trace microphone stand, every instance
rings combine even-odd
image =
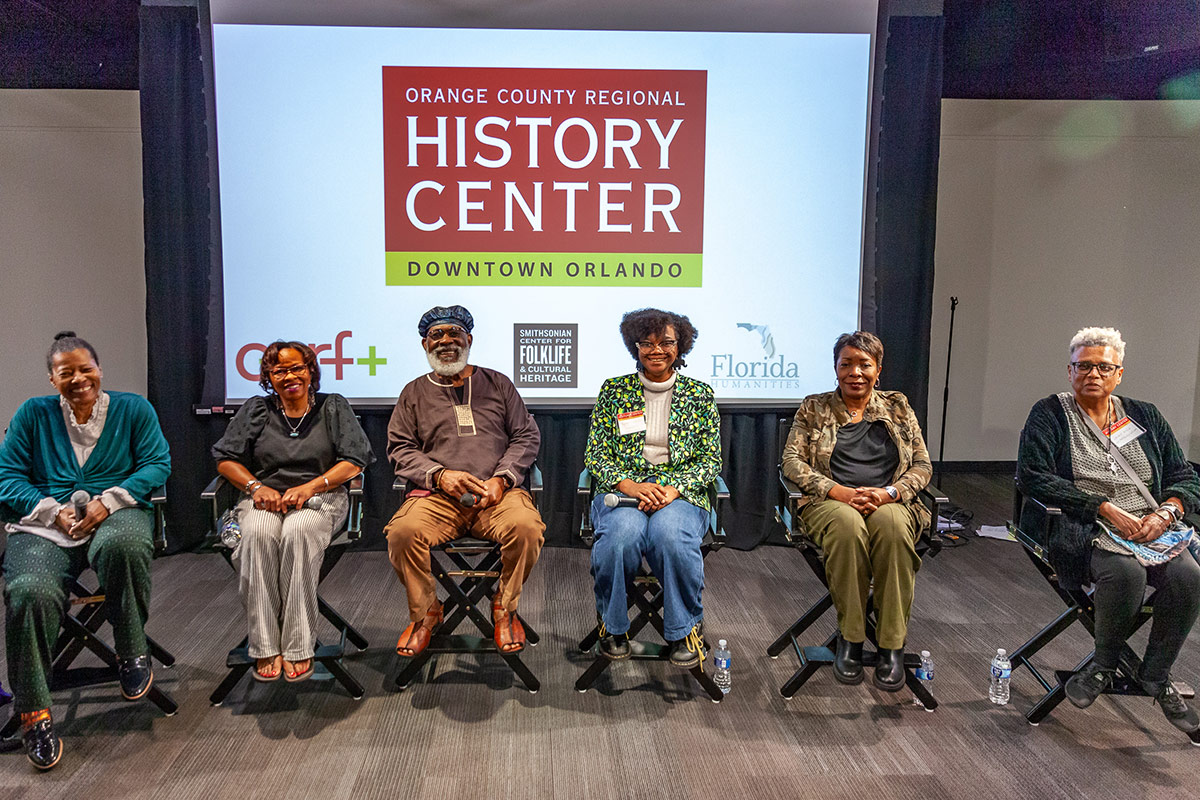
[[[959,301],[957,297],[951,296],[951,300],[945,379],[943,394],[941,425],[939,440],[939,449],[938,468],[936,474],[935,483],[940,486],[943,475],[944,465],[946,422],[949,394],[949,387],[955,311]]]

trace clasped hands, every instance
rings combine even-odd
[[[108,509],[96,498],[87,503],[85,516],[80,520],[76,520],[74,507],[65,504],[59,511],[55,519],[55,524],[65,535],[74,540],[80,540],[92,534],[95,530],[109,515]]]
[[[883,505],[895,502],[884,489],[872,487],[861,487],[853,488],[839,485],[828,491],[828,497],[850,505],[866,517]]]
[[[465,494],[475,494],[479,499],[474,507],[480,509],[486,508],[498,504],[507,488],[506,483],[499,475],[486,480],[481,480],[468,472],[459,470],[443,469],[437,478],[437,488],[457,500]]]
[[[1162,515],[1152,512],[1140,518],[1127,512],[1111,503],[1106,501],[1099,508],[1099,513],[1107,520],[1118,535],[1129,541],[1137,543],[1145,543],[1155,540],[1165,533],[1170,524]]]
[[[639,501],[638,509],[644,512],[652,512],[661,509],[681,496],[677,488],[669,485],[663,485],[651,482],[643,483],[636,482],[629,479],[623,479],[614,487],[620,492]]]

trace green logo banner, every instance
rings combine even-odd
[[[386,257],[386,285],[393,286],[642,287],[699,288],[702,284],[702,254],[560,253],[543,253],[387,252]]]

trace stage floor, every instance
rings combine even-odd
[[[825,669],[788,702],[777,691],[795,668],[790,651],[772,661],[764,649],[818,595],[819,585],[797,553],[782,547],[717,552],[706,563],[706,623],[709,639],[728,638],[733,650],[733,691],[721,705],[709,702],[687,674],[660,663],[619,662],[585,695],[572,685],[589,660],[573,648],[594,622],[587,550],[546,549],[526,588],[520,609],[543,636],[525,661],[543,682],[540,693],[529,694],[498,659],[440,656],[430,679],[399,693],[390,689],[398,664],[393,645],[406,620],[403,592],[381,552],[349,553],[321,589],[324,596],[366,634],[372,647],[345,662],[368,690],[357,702],[331,681],[260,685],[247,677],[218,709],[206,698],[224,675],[225,654],[245,633],[233,573],[217,555],[182,555],[156,561],[150,633],[177,656],[178,666],[155,676],[182,706],[176,717],[164,718],[150,703],[122,703],[115,685],[55,694],[55,726],[66,744],[62,763],[50,773],[38,775],[20,752],[0,755],[0,798],[22,798],[393,798],[887,798],[1039,797],[1129,800],[1197,797],[1197,749],[1145,698],[1102,698],[1084,712],[1064,703],[1037,728],[1021,716],[1041,694],[1035,681],[1022,670],[1013,677],[1011,705],[996,708],[987,701],[989,662],[997,647],[1013,649],[1061,611],[1060,603],[1016,545],[972,537],[968,546],[944,551],[919,573],[909,649],[930,649],[937,664],[933,690],[941,705],[933,714],[913,705],[911,695],[838,685]],[[948,476],[944,487],[984,523],[1002,522],[1010,480],[999,476]],[[1041,663],[1068,669],[1089,649],[1089,639],[1078,625],[1045,651]],[[1176,667],[1176,678],[1200,685],[1200,640],[1193,633]],[[812,644],[834,626],[832,611],[815,629]]]

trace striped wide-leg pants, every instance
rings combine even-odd
[[[239,573],[239,592],[247,613],[248,629],[248,655],[254,658],[268,658],[280,654],[288,661],[300,661],[313,657],[318,612],[317,589],[320,566],[333,534],[346,518],[349,502],[344,489],[313,496],[320,501],[318,508],[303,508],[283,514],[256,509],[249,498],[242,500],[237,508],[242,540],[232,556]]]

